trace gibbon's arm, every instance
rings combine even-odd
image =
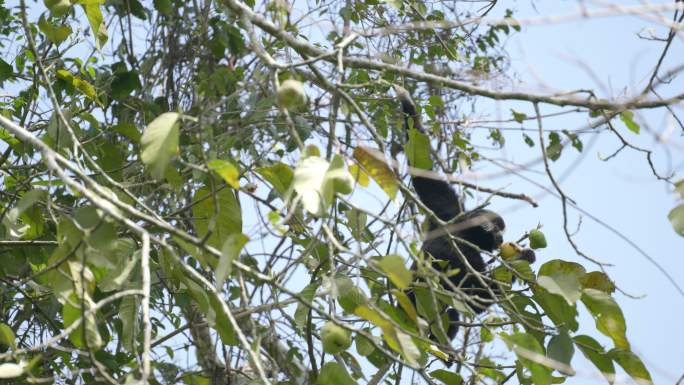
[[[444,180],[435,178],[411,175],[413,186],[422,203],[432,211],[441,220],[446,222],[451,220],[463,212],[463,208],[459,198],[454,189]],[[405,88],[397,85],[393,85],[398,100],[400,101],[404,115],[405,122],[404,127],[408,136],[409,119],[413,119],[413,127],[423,133],[424,132],[416,106],[409,93]]]

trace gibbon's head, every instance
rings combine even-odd
[[[402,106],[402,111],[407,115],[413,117],[417,115],[417,109],[415,104],[411,97],[410,93],[404,88],[398,85],[394,84],[392,86],[395,92],[397,98],[400,102]]]
[[[478,209],[467,213],[462,221],[458,223],[464,227],[461,231],[465,236],[463,237],[483,250],[491,252],[498,248],[503,242],[503,233],[505,230],[505,223],[502,217],[495,212],[483,209]]]

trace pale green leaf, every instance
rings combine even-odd
[[[48,21],[42,14],[38,23],[39,28],[48,39],[57,46],[67,39],[72,32],[72,29],[67,25],[55,25]]]
[[[217,191],[215,195],[211,195],[211,190],[207,187],[203,187],[196,192],[193,199],[194,205],[192,210],[194,219],[195,228],[198,236],[204,238],[211,232],[207,241],[208,244],[218,249],[222,247],[224,242],[230,234],[242,233],[242,226],[241,209],[234,192],[230,189],[226,188]]]
[[[173,112],[168,112],[162,114],[153,120],[145,129],[141,138],[141,146],[142,148],[141,159],[144,164],[150,168],[150,172],[155,179],[162,180],[164,176],[165,171],[173,156],[177,155],[179,140],[179,131],[181,114]]]
[[[670,220],[671,224],[674,229],[679,235],[684,236],[684,204],[680,204],[672,210],[670,212],[668,215],[668,219]]]
[[[411,167],[426,170],[431,170],[433,163],[430,157],[430,141],[427,135],[414,128],[408,131],[408,141],[405,147],[405,152]]]
[[[127,296],[121,300],[119,308],[119,317],[121,321],[121,341],[122,345],[129,353],[134,354],[137,352],[135,348],[136,337],[140,327],[137,310],[140,305],[140,300],[134,296]]]
[[[356,148],[355,147],[353,155],[358,162],[362,170],[373,178],[380,187],[386,192],[390,199],[394,199],[398,190],[398,181],[394,173],[387,163],[383,154],[377,150],[372,149],[360,146]]]
[[[617,348],[629,349],[629,343],[626,336],[626,323],[622,312],[619,306],[609,294],[599,290],[589,288],[583,290],[582,301],[595,319],[597,329],[602,333],[611,338]]]
[[[89,2],[80,1],[81,4],[89,22],[92,31],[95,38],[95,42],[96,48],[101,49],[108,40],[108,36],[106,26],[103,15],[101,11],[100,4],[103,2],[97,1],[87,1]]]
[[[376,261],[377,266],[381,269],[394,285],[400,289],[407,289],[413,280],[413,274],[405,265],[404,259],[398,255],[387,255]]]
[[[639,357],[628,349],[612,349],[608,354],[614,361],[620,365],[631,378],[635,381],[637,385],[653,385],[653,382],[650,373]]]
[[[0,323],[0,343],[9,347],[13,350],[16,349],[15,335],[11,328],[5,323]]]
[[[539,270],[539,275],[537,279],[537,283],[549,292],[560,295],[567,301],[569,305],[574,305],[581,296],[581,285],[579,280],[585,273],[584,268],[580,265],[575,263],[558,260],[552,260],[541,266]]]
[[[575,344],[589,361],[591,361],[606,379],[608,383],[612,385],[615,381],[615,370],[612,359],[610,357],[604,350],[604,349],[596,340],[589,336],[583,335],[578,335],[573,338]]]
[[[230,186],[235,189],[239,189],[239,171],[237,167],[232,163],[228,161],[224,160],[217,159],[208,162],[209,168],[217,174]]]
[[[215,273],[216,288],[220,290],[227,277],[229,277],[232,271],[232,263],[239,255],[244,245],[249,241],[249,237],[241,233],[234,233],[229,235],[222,247],[221,256],[217,265]]]
[[[632,111],[626,110],[628,111],[624,111],[619,115],[621,120],[625,125],[628,129],[636,134],[640,134],[640,126],[634,120],[634,114]]]

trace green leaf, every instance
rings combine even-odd
[[[85,80],[75,75],[64,69],[59,69],[56,74],[58,78],[64,81],[69,85],[76,89],[85,95],[85,96],[94,101],[97,101],[97,93],[95,89],[92,84]]]
[[[67,25],[55,25],[50,22],[42,15],[41,16],[38,23],[39,28],[48,39],[57,46],[67,39],[72,32],[72,29]]]
[[[332,203],[335,193],[348,194],[352,191],[354,183],[354,179],[346,168],[341,157],[336,155],[330,163],[316,156],[309,156],[300,160],[295,170],[292,184],[295,191],[301,199],[301,202],[306,210],[312,214],[318,216],[324,216]]]
[[[275,162],[272,166],[268,167],[257,168],[256,172],[266,179],[281,196],[285,196],[289,189],[293,179],[293,170],[287,165],[281,162]]]
[[[344,367],[340,364],[336,362],[328,362],[323,365],[320,371],[317,381],[317,385],[355,385],[357,384],[351,377]]]
[[[524,142],[530,147],[534,147],[535,143],[531,137],[526,134],[523,134]]]
[[[0,344],[5,345],[14,350],[16,349],[16,341],[15,343],[16,338],[14,333],[8,325],[4,323],[0,323]]]
[[[560,140],[560,137],[557,132],[550,132],[549,135],[549,143],[546,149],[547,157],[553,161],[557,161],[560,157],[562,152],[563,146]]]
[[[551,385],[551,369],[556,369],[555,364],[546,358],[543,347],[539,343],[535,337],[530,334],[518,332],[510,335],[502,333],[500,335],[509,348],[515,352],[518,359],[530,372],[535,385]]]
[[[144,164],[150,168],[150,172],[155,179],[162,180],[164,176],[165,171],[173,156],[177,154],[179,141],[179,131],[181,114],[173,112],[168,112],[162,114],[153,120],[145,129],[141,138],[141,159]]]
[[[579,279],[583,289],[588,288],[596,289],[611,294],[616,290],[615,286],[608,276],[604,273],[599,271],[595,271],[586,274]]]
[[[13,69],[12,66],[0,58],[0,85],[2,85],[4,81],[10,79],[14,77]]]
[[[375,264],[380,268],[396,287],[403,290],[408,288],[413,279],[413,274],[405,265],[404,259],[398,255],[387,255],[376,261]]]
[[[222,300],[213,295],[209,295],[209,303],[213,310],[215,317],[214,321],[208,318],[210,326],[214,328],[218,333],[223,344],[231,346],[239,345],[239,340],[231,323],[220,301]]]
[[[619,306],[609,294],[599,290],[589,288],[583,290],[582,301],[595,319],[596,325],[599,331],[613,340],[616,348],[629,349],[629,343],[626,337],[626,326],[623,314]]]
[[[527,115],[525,113],[521,113],[511,109],[511,112],[515,121],[522,124],[525,119],[527,119]]]
[[[615,369],[612,360],[609,355],[605,352],[603,347],[595,340],[592,337],[584,335],[578,335],[573,338],[575,344],[589,361],[591,361],[606,379],[608,383],[612,385],[615,381]]]
[[[573,342],[567,332],[562,331],[557,335],[553,336],[549,341],[547,349],[547,356],[551,359],[565,366],[558,366],[561,368],[560,372],[570,376],[575,375],[575,371],[570,365],[574,352]]]
[[[126,137],[136,144],[140,142],[141,137],[140,133],[134,124],[122,122],[112,127],[112,130]]]
[[[361,356],[368,356],[375,351],[375,347],[369,339],[364,336],[360,334],[356,334],[355,338],[355,342],[356,350]],[[370,334],[371,330],[367,328],[363,330]]]
[[[135,71],[123,71],[115,74],[114,79],[111,84],[111,95],[114,99],[121,100],[126,98],[134,91],[141,89],[142,86],[139,79],[138,73]]]
[[[566,327],[575,332],[579,326],[577,320],[577,313],[576,306],[568,304],[567,300],[563,300],[563,297],[559,295],[550,293],[540,288],[535,288],[533,298],[542,308],[546,314],[554,323],[558,327]]]
[[[222,247],[221,257],[220,258],[215,271],[216,288],[220,291],[226,278],[229,277],[232,271],[232,264],[235,259],[237,259],[244,245],[249,241],[249,237],[241,233],[233,233],[228,236]]]
[[[460,385],[464,382],[462,378],[459,374],[443,369],[438,369],[430,372],[430,376],[440,381],[446,385]]]
[[[169,16],[173,14],[174,10],[172,0],[154,0],[153,3],[156,10],[160,13],[166,16]]]
[[[104,292],[122,289],[127,283],[131,282],[131,275],[135,269],[141,256],[141,250],[135,250],[135,244],[130,238],[122,238],[115,241],[111,250],[106,252],[108,259],[112,262],[113,266],[107,273],[98,283],[98,288]],[[136,279],[139,280],[139,275]]]
[[[108,36],[102,13],[100,7],[100,1],[83,1],[81,0],[80,3],[86,15],[95,39],[95,44],[96,48],[101,49],[107,41]]]
[[[619,349],[615,348],[608,352],[609,356],[624,369],[627,374],[639,385],[652,385],[653,382],[649,372],[638,356],[629,350],[625,349]]]
[[[358,162],[364,172],[371,176],[382,189],[386,192],[390,199],[394,199],[398,190],[398,182],[394,173],[387,163],[383,154],[377,150],[361,146],[360,146],[356,148],[355,147],[353,155]]]
[[[633,120],[634,116],[634,112],[627,110],[629,111],[624,111],[620,113],[620,119],[625,125],[628,129],[636,134],[640,134],[640,126]]]
[[[580,265],[576,263],[559,260],[553,260],[546,263],[540,267],[537,280],[538,284],[549,292],[560,295],[567,301],[568,305],[574,305],[581,296],[581,285],[579,279],[584,276],[585,272],[584,268]]]
[[[237,167],[231,162],[224,160],[217,159],[208,162],[209,169],[213,171],[217,174],[230,186],[235,189],[239,189],[239,171]]]
[[[97,351],[104,344],[98,330],[95,315],[91,313],[85,317],[85,339],[83,333],[84,327],[82,322],[69,336],[69,340],[77,347],[82,349],[87,348]],[[83,312],[80,305],[80,302],[73,294],[68,301],[62,306],[62,315],[65,329],[67,328],[82,316]]]
[[[296,325],[301,329],[303,329],[306,322],[306,319],[309,311],[309,307],[305,305],[300,302],[298,302],[295,312],[294,317]],[[316,292],[320,284],[315,282],[306,286],[299,294],[303,299],[309,303],[312,303]]]
[[[684,236],[684,204],[680,204],[669,212],[668,217],[675,232],[681,236]]]
[[[139,331],[140,327],[137,310],[140,305],[140,300],[134,296],[127,296],[121,300],[119,308],[119,317],[121,321],[121,341],[122,345],[129,353],[134,354],[137,352],[135,345],[137,335]]]
[[[433,167],[433,163],[430,157],[430,141],[427,135],[414,128],[413,128],[408,131],[408,141],[405,147],[405,152],[411,166],[412,167],[420,169],[429,170]]]
[[[675,185],[674,192],[680,195],[680,199],[684,199],[684,180],[680,180],[676,182],[675,181]]]
[[[193,199],[194,205],[192,210],[194,219],[195,228],[198,236],[204,238],[211,232],[207,241],[208,244],[216,248],[221,248],[224,242],[230,234],[237,234],[242,233],[242,226],[241,209],[233,190],[226,188],[219,190],[212,197],[211,190],[207,187],[203,187],[196,192]]]

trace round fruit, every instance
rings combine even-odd
[[[509,260],[514,259],[520,254],[521,248],[516,243],[512,242],[506,242],[500,245],[500,253],[501,257],[505,260]]]
[[[367,298],[363,290],[357,287],[352,287],[348,292],[338,298],[339,303],[346,313],[353,313],[355,309],[359,306],[363,305],[367,302]]]
[[[528,237],[530,241],[530,247],[533,249],[544,248],[547,246],[547,242],[543,233],[536,229],[535,230],[531,230],[528,236]]]
[[[305,106],[307,102],[307,96],[304,89],[303,83],[292,79],[288,79],[283,82],[278,89],[277,100],[279,106],[288,110],[298,110]]]
[[[329,321],[324,324],[320,332],[320,335],[324,351],[331,354],[337,354],[349,348],[352,344],[351,333],[345,329],[337,325],[330,321]]]

